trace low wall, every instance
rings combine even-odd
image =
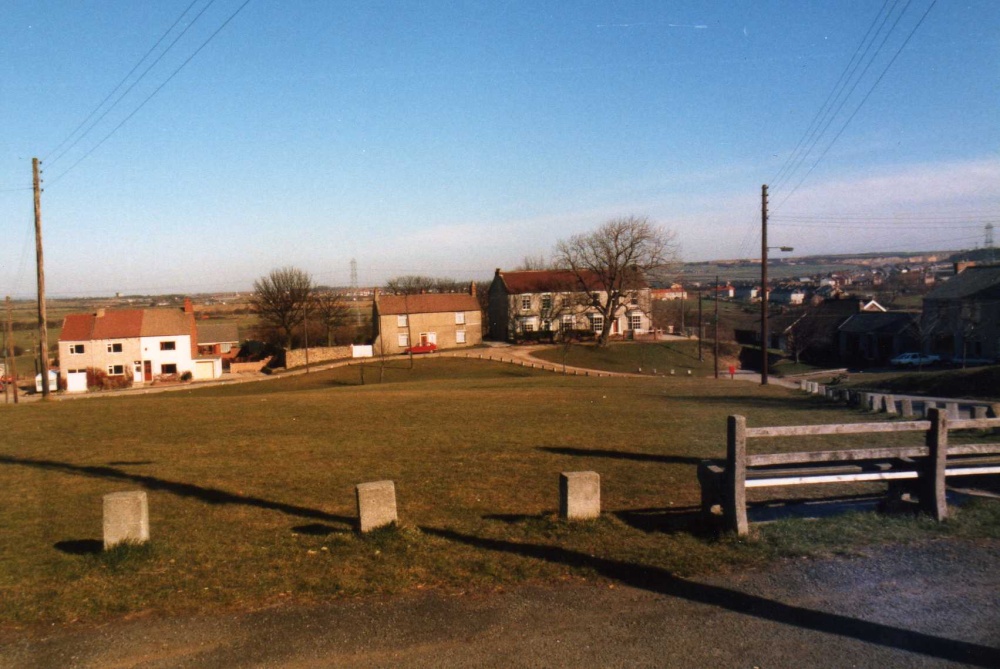
[[[308,360],[310,364],[315,364],[344,359],[350,359],[352,356],[351,346],[340,346],[338,347],[317,347],[308,349]],[[306,364],[306,349],[296,349],[285,352],[285,364],[286,368],[302,367]]]
[[[231,374],[250,373],[259,373],[271,360],[269,357],[268,359],[259,361],[239,363],[231,361],[229,370]]]

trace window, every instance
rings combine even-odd
[[[521,297],[521,310],[531,310],[531,298],[528,294]]]
[[[549,311],[552,307],[552,294],[543,294],[541,300],[541,307],[543,311]]]
[[[172,374],[177,374],[177,364],[162,364],[161,367],[161,373],[165,375]]]
[[[399,333],[397,341],[399,347],[404,348],[409,346],[408,333]]]
[[[592,321],[592,328],[594,332],[598,333],[602,331],[604,326],[604,320],[603,316],[599,315],[594,315],[591,317]]]
[[[107,370],[108,375],[113,376],[120,376],[124,375],[124,365],[108,365]]]
[[[466,343],[466,331],[462,330],[458,330],[456,333],[456,343],[461,344]]]
[[[121,353],[123,349],[123,344],[119,342],[117,343],[109,343],[107,346],[107,353]]]
[[[551,321],[547,319],[546,319],[542,321],[542,330],[547,332],[552,330],[551,329]]]
[[[81,344],[70,345],[70,351],[69,349],[70,354],[84,354],[85,350],[85,345]]]
[[[525,321],[523,326],[525,332],[533,332],[535,329],[534,323],[529,321]]]
[[[632,330],[642,330],[642,322],[641,315],[632,315],[630,318],[630,326]]]
[[[160,341],[160,351],[171,351],[176,350],[176,341]]]
[[[638,297],[636,294],[632,294],[630,298],[630,304],[634,306],[639,304],[638,303]]]
[[[402,314],[397,316],[397,327],[407,327],[408,323],[408,318],[406,314]]]
[[[566,314],[562,318],[562,324],[564,329],[573,330],[575,323],[575,319],[573,315]]]
[[[455,324],[460,325],[465,324],[465,312],[455,312]]]

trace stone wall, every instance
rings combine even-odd
[[[352,358],[351,346],[339,346],[337,347],[317,347],[308,349],[309,364],[314,364]],[[303,367],[306,363],[306,349],[296,349],[285,352],[285,362],[286,368]]]

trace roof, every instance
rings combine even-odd
[[[866,333],[879,334],[893,334],[902,332],[914,324],[920,314],[910,312],[861,312],[856,314],[843,323],[838,329],[843,332],[862,334]]]
[[[134,338],[148,336],[188,335],[192,333],[193,314],[174,309],[134,309],[132,310],[100,310],[96,313],[84,314],[70,314],[65,317],[59,341],[81,341]]]
[[[230,322],[209,323],[197,322],[197,339],[199,344],[239,342],[239,334],[237,324]]]
[[[972,296],[991,289],[995,291],[1000,290],[1000,266],[996,265],[971,266],[936,287],[926,295],[924,299],[937,300],[958,299]]]
[[[527,271],[496,272],[506,287],[508,294],[538,293],[551,292],[576,292],[581,291],[580,281],[575,273],[570,270],[533,270]],[[586,290],[591,291],[604,289],[597,274],[589,271],[585,271],[581,273],[586,283]]]
[[[376,303],[379,315],[392,315],[426,313],[470,311],[480,311],[480,306],[476,297],[467,293],[429,293],[410,295],[379,295]]]

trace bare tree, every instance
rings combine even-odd
[[[325,327],[327,346],[334,346],[333,334],[336,329],[344,325],[347,321],[350,311],[342,296],[338,293],[328,290],[316,294],[313,299],[313,311],[318,317],[319,322]]]
[[[643,217],[630,216],[611,220],[591,233],[574,236],[557,244],[554,253],[555,262],[573,272],[581,289],[591,295],[592,305],[604,319],[598,342],[598,346],[606,346],[613,322],[619,310],[632,296],[635,291],[646,285],[647,277],[664,272],[676,262],[679,251],[675,233],[661,228]]]
[[[532,271],[549,269],[549,265],[546,261],[544,255],[540,254],[536,255],[525,255],[520,265],[515,268],[515,271]]]
[[[464,292],[468,290],[469,282],[458,281],[451,279],[417,275],[406,275],[391,278],[386,283],[384,289],[387,294],[404,295],[432,292],[441,293]]]
[[[273,270],[266,276],[262,277],[254,282],[254,292],[250,299],[252,307],[264,324],[273,327],[284,339],[287,349],[292,349],[294,329],[303,322],[314,290],[314,285],[310,274],[293,266]]]

